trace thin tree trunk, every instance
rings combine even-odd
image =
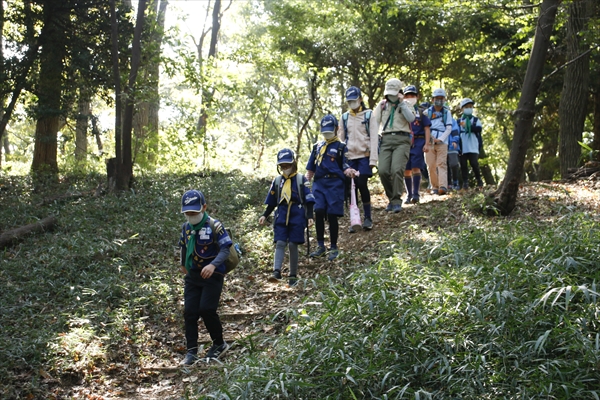
[[[78,113],[76,119],[75,156],[76,161],[83,161],[86,159],[88,150],[88,140],[87,142],[89,120],[91,112],[91,103],[90,98],[85,89],[80,89],[78,104]]]
[[[563,179],[569,176],[568,170],[579,165],[581,153],[581,147],[578,143],[582,141],[582,137],[587,109],[587,102],[589,91],[588,83],[589,79],[590,59],[589,53],[579,57],[589,49],[581,38],[581,33],[585,31],[591,8],[591,4],[586,0],[575,0],[568,6],[567,35],[566,39],[568,60],[573,60],[566,68],[559,108],[560,132],[560,172]]]
[[[307,130],[310,121],[315,113],[317,97],[318,77],[317,72],[313,70],[313,75],[309,79],[309,95],[311,103],[311,107],[308,115],[305,119],[302,126],[298,129],[297,136],[296,153],[298,159],[300,157],[301,141],[302,143],[303,132]]]
[[[594,100],[593,123],[594,134],[591,148],[595,151],[595,159],[600,161],[600,81],[597,77],[598,82],[593,95]]]
[[[553,30],[557,10],[561,0],[544,0],[541,5],[540,12],[535,33],[534,43],[526,71],[521,95],[515,117],[514,134],[506,174],[499,188],[493,195],[494,205],[502,215],[509,215],[515,207],[520,182],[523,175],[524,161],[532,140],[532,134],[533,120],[535,116],[535,103],[543,74],[543,68],[545,63],[550,42],[550,37]]]
[[[37,89],[38,101],[38,115],[36,124],[34,152],[31,170],[34,174],[47,173],[54,177],[58,173],[57,154],[57,136],[60,120],[63,79],[63,60],[66,54],[66,47],[64,43],[64,33],[61,28],[64,20],[69,17],[63,8],[53,2],[49,1],[44,4],[45,23],[40,38],[42,50],[40,57],[40,68],[39,81]]]

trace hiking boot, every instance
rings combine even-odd
[[[411,197],[407,197],[407,198],[404,203],[405,204],[411,204],[412,202],[412,201]]]
[[[420,196],[413,196],[413,198],[411,200],[412,204],[418,204],[420,201]]]
[[[293,287],[297,286],[298,282],[298,278],[295,276],[290,274],[288,284],[289,287]]]
[[[281,280],[282,278],[281,271],[279,270],[274,270],[274,271],[271,277],[268,278],[268,281],[273,282],[277,282]]]
[[[393,210],[393,205],[390,203],[389,203],[385,210],[387,212],[392,212]]]
[[[192,350],[190,350],[186,355],[183,361],[182,362],[183,365],[193,365],[199,359],[196,352]]]
[[[318,257],[324,256],[327,252],[324,246],[319,246],[314,252],[310,253],[309,257],[313,258]]]
[[[373,224],[371,218],[366,217],[364,221],[362,226],[364,230],[372,230]]]
[[[212,345],[210,349],[208,350],[206,359],[210,359],[213,358],[217,359],[221,356],[228,350],[229,346],[225,341],[224,343],[220,345],[216,345],[216,344]]]
[[[441,197],[441,195],[445,195],[447,192],[447,188],[443,187],[440,187],[438,193]]]
[[[329,253],[328,258],[329,261],[333,261],[334,259],[338,257],[339,253],[339,251],[336,247],[336,249],[330,249]]]
[[[393,210],[394,213],[398,213],[402,211],[402,206],[400,204],[396,204],[392,206]]]

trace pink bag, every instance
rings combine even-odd
[[[352,177],[351,182],[351,191],[350,214],[350,224],[353,230],[356,231],[360,230],[362,227],[360,212],[356,200],[356,194],[354,180]]]

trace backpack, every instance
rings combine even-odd
[[[226,274],[230,272],[237,267],[240,261],[241,250],[239,248],[239,243],[235,243],[231,246],[228,258],[225,261]],[[216,230],[217,226],[214,219],[211,217],[209,217],[209,224],[213,235],[213,239],[217,244]],[[226,230],[229,236],[233,243],[233,238],[229,229]],[[219,226],[223,226],[222,225],[219,221]]]
[[[298,193],[300,198],[301,204],[305,204],[305,194],[303,188],[303,175],[297,173],[295,177],[296,177],[296,181]],[[281,182],[283,177],[284,176],[280,175],[275,178],[275,182],[274,183],[277,189],[277,201],[279,201],[280,197],[280,190]]]

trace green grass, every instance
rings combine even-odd
[[[278,334],[254,333],[236,344],[241,356],[196,390],[188,386],[189,392],[211,398],[269,399],[273,398],[334,399],[487,399],[512,398],[598,399],[600,352],[599,306],[600,226],[597,213],[555,201],[536,200],[539,213],[517,213],[509,218],[488,218],[481,215],[482,194],[451,202],[419,205],[414,218],[394,227],[389,240],[372,246],[380,261],[373,265],[351,266],[351,257],[344,276],[322,276],[304,283],[313,288],[299,306],[273,315],[270,321]],[[117,377],[137,375],[138,386],[154,380],[138,368],[148,361],[178,362],[183,341],[181,314],[181,278],[178,272],[177,241],[182,220],[179,210],[180,197],[187,188],[199,187],[208,197],[209,212],[224,220],[246,252],[243,267],[253,274],[270,270],[272,244],[269,229],[256,226],[270,179],[252,179],[235,172],[200,175],[146,175],[137,179],[135,190],[117,195],[92,196],[40,205],[44,199],[56,194],[92,191],[105,177],[65,178],[54,187],[34,188],[28,178],[4,177],[0,179],[0,229],[4,231],[53,214],[59,219],[55,231],[31,236],[0,252],[0,399],[73,398],[75,386],[111,385]],[[232,293],[245,285],[252,291],[252,283],[234,279],[227,286]]]

